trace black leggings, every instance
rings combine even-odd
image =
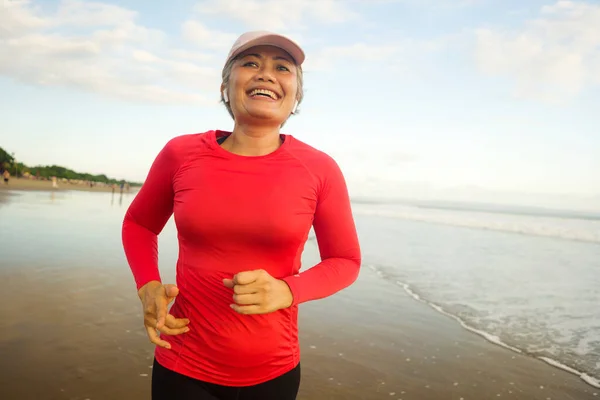
[[[167,369],[158,363],[155,358],[153,366],[152,379],[152,400],[295,400],[299,389],[301,373],[300,363],[292,370],[276,378],[258,385],[243,387],[235,387],[223,386],[194,379]]]

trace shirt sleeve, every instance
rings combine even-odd
[[[154,280],[160,281],[161,279],[158,267],[158,236],[173,213],[174,196],[173,183],[173,177],[178,168],[172,142],[169,142],[159,153],[152,164],[146,180],[126,212],[122,226],[122,241],[126,257],[132,272],[138,290],[147,283]]]
[[[299,274],[284,278],[293,295],[293,305],[329,296],[349,286],[357,279],[361,264],[361,252],[345,179],[338,165],[333,159],[329,159],[329,163],[326,169],[320,173],[322,181],[314,217],[313,225],[322,262]]]

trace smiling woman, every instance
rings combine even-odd
[[[361,263],[361,253],[344,176],[337,164],[330,156],[280,131],[303,99],[302,64],[306,55],[298,45],[284,36],[262,31],[245,33],[234,44],[223,67],[221,97],[234,122],[233,131],[212,130],[201,133],[178,136],[169,141],[155,159],[145,182],[126,213],[122,231],[123,246],[142,302],[145,327],[150,341],[156,345],[152,384],[152,399],[233,399],[290,400],[296,398],[300,383],[300,354],[298,338],[298,307],[302,303],[327,297],[352,284],[357,278]],[[172,214],[176,222],[179,244],[176,284],[162,283],[158,267],[157,238]],[[321,257],[319,263],[301,272],[301,256],[311,228],[315,231]]]
[[[230,82],[233,70],[237,62],[249,67],[259,68],[259,65],[269,62],[276,63],[276,69],[283,83],[287,84],[287,89],[294,91],[293,96],[288,96],[295,100],[294,105],[290,113],[295,115],[298,105],[302,102],[303,96],[303,78],[302,63],[305,57],[303,51],[293,43],[290,42],[292,49],[287,46],[262,46],[248,47],[252,42],[252,38],[257,35],[262,35],[262,32],[251,32],[240,37],[230,52],[229,56],[222,73],[221,100],[225,105],[229,113],[235,121],[236,116],[233,112],[229,97]],[[262,86],[255,84],[255,91],[264,88],[267,92],[261,94],[266,94],[275,101],[282,97],[282,93],[273,92],[274,87]],[[277,36],[273,36],[269,39],[274,43],[282,39]],[[291,81],[293,79],[297,80],[295,87]],[[289,48],[289,52],[285,50],[285,48]],[[289,114],[285,119],[289,118]]]

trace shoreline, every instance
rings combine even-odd
[[[104,192],[112,193],[110,192],[120,193],[120,187],[113,188],[112,186],[102,184],[91,187],[89,185],[63,182],[58,182],[58,187],[52,187],[52,181],[38,180],[22,178],[17,178],[11,177],[8,183],[0,182],[0,193],[8,191],[71,191]],[[134,193],[138,191],[139,187],[131,185],[129,193]],[[123,193],[128,193],[124,189]]]
[[[424,299],[411,289],[410,285],[400,281],[395,282],[403,288],[406,293],[416,301],[430,307],[442,315],[452,319],[458,323],[465,331],[472,333],[484,339],[491,344],[498,346],[512,352],[529,357],[533,359],[542,361],[550,366],[559,370],[567,372],[579,378],[585,383],[596,389],[600,389],[600,379],[594,377],[583,371],[579,370],[551,357],[541,356],[529,353],[526,351],[510,345],[502,341],[498,336],[471,326],[459,317],[447,311],[439,305]]]
[[[366,327],[355,326],[349,321],[331,321],[314,306],[301,327],[301,334],[305,380],[299,399],[379,399],[388,398],[408,400],[413,399],[484,399],[502,397],[531,400],[558,399],[597,399],[600,391],[576,375],[523,353],[516,353],[464,328],[452,320],[409,296],[392,303],[411,303],[400,307],[407,315],[405,321],[388,328],[371,325],[373,318],[364,314]],[[330,335],[326,332],[332,324],[339,325],[340,330]],[[401,304],[389,304],[394,308]],[[324,303],[334,303],[328,299]],[[320,309],[327,308],[323,303]]]
[[[473,329],[442,308],[424,300],[398,280],[386,280],[366,262],[359,280],[353,286],[329,298],[320,300],[317,304],[305,304],[301,312],[301,337],[303,344],[304,359],[313,360],[312,353],[316,353],[314,365],[307,366],[311,383],[304,386],[305,399],[320,398],[307,388],[320,380],[326,390],[332,389],[322,381],[340,380],[342,384],[350,386],[347,390],[340,389],[340,399],[390,398],[407,400],[412,399],[481,399],[504,397],[523,399],[598,399],[600,391],[594,380],[570,367],[566,368],[522,351],[513,351],[511,346]],[[335,364],[352,378],[355,374],[360,384],[353,386],[344,376],[337,378],[335,369],[325,371],[327,377],[316,377],[324,372],[319,360]],[[372,375],[374,370],[379,384],[370,387],[375,391],[390,390],[379,398],[367,390],[361,390],[365,375]],[[314,265],[318,258],[315,242],[306,248],[307,259],[303,265]],[[328,343],[323,337],[331,336],[328,332],[335,332]],[[326,398],[338,398],[326,391]],[[340,365],[343,360],[347,368]]]
[[[65,196],[57,202],[31,201],[40,196],[30,192],[26,207],[8,191],[0,191],[0,197],[8,202],[0,210],[8,223],[0,224],[0,238],[4,239],[0,257],[0,279],[10,284],[11,300],[0,304],[0,314],[5,316],[0,322],[0,383],[7,398],[81,399],[94,398],[149,399],[153,347],[143,328],[143,317],[132,276],[126,265],[117,233],[124,209],[111,207],[104,196]],[[299,336],[301,348],[302,378],[298,400],[408,400],[485,399],[502,398],[532,400],[561,399],[592,400],[600,398],[600,392],[575,375],[522,353],[513,352],[465,328],[453,318],[411,295],[397,279],[388,279],[365,261],[357,282],[331,297],[299,305]],[[175,226],[170,222],[159,239],[161,275],[164,283],[174,283],[178,255]],[[303,271],[320,261],[317,243],[309,239],[302,255]],[[75,201],[70,197],[85,197],[85,202]],[[31,384],[22,385],[24,375]],[[362,233],[374,232],[365,228]]]
[[[367,268],[357,285],[329,298],[300,306],[299,331],[301,346],[302,380],[297,400],[365,400],[478,399],[505,398],[529,400],[562,399],[597,399],[600,393],[570,373],[523,354],[514,353],[464,329],[455,322],[402,291],[394,292],[396,285],[385,283],[375,292],[370,285],[378,278]],[[148,341],[142,326],[141,310],[127,270],[74,268],[59,270],[42,265],[35,267],[15,264],[10,268],[0,269],[0,278],[11,280],[15,302],[0,304],[0,312],[7,317],[0,322],[0,361],[0,370],[0,382],[9,398],[119,398],[148,399],[154,348]],[[43,294],[43,289],[49,280],[60,281],[70,290]],[[57,323],[50,310],[69,310]],[[165,282],[171,281],[174,271],[163,267]],[[28,375],[34,385],[19,385],[19,378]],[[104,333],[99,335],[98,328],[115,326]],[[46,374],[49,368],[64,372],[59,374]],[[67,305],[76,299],[79,305],[74,308]],[[107,292],[120,294],[116,297],[106,296]],[[94,318],[84,318],[92,312]]]

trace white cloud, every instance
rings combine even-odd
[[[208,62],[214,59],[216,57],[212,54],[204,53],[182,49],[175,49],[170,51],[171,56],[177,58],[184,60],[200,63]]]
[[[188,20],[182,25],[182,34],[185,39],[201,47],[219,50],[228,50],[236,39],[237,39],[238,35],[212,30],[209,29],[198,21]]]
[[[489,2],[489,0],[348,0],[349,2],[361,4],[372,5],[403,3],[420,7],[433,7],[437,10],[447,8],[460,8],[478,5]]]
[[[402,49],[401,45],[395,44],[379,44],[375,45],[362,42],[358,42],[353,44],[336,46],[328,46],[323,48],[316,54],[307,58],[304,68],[307,71],[322,71],[333,70],[336,63],[345,60],[351,60],[370,63],[393,59]]]
[[[515,80],[516,96],[554,102],[566,101],[574,97],[589,85],[600,84],[600,5],[588,3],[567,1],[560,1],[553,5],[542,7],[539,18],[528,22],[520,31],[504,31],[487,29],[477,30],[476,60],[481,70],[489,75],[509,76]]]
[[[207,53],[181,49],[171,49],[163,32],[141,26],[136,21],[137,13],[118,6],[100,3],[67,0],[60,3],[55,11],[43,13],[28,1],[4,1],[4,10],[0,14],[0,73],[29,84],[76,88],[126,100],[165,103],[183,103],[198,102],[217,103],[217,96],[211,93],[218,93],[219,77],[218,70],[201,66],[200,62],[211,59]],[[209,92],[209,100],[203,96]]]
[[[335,0],[245,0],[203,0],[196,4],[195,10],[199,13],[206,15],[217,15],[234,19],[243,22],[247,27],[255,29],[263,29],[286,32],[290,29],[305,28],[304,21],[309,20],[324,23],[335,23],[348,21],[357,18],[357,14],[347,8],[343,1]]]
[[[332,70],[337,63],[347,62],[348,60],[360,63],[367,68],[371,68],[375,64],[382,68],[406,72],[422,68],[424,58],[437,54],[464,40],[463,35],[446,35],[431,39],[414,39],[403,37],[401,33],[390,32],[391,41],[376,43],[363,41],[345,45],[322,47],[318,52],[307,59],[305,69],[309,71],[322,70]],[[358,67],[354,63],[352,67]]]
[[[138,13],[116,5],[76,0],[63,0],[53,9],[42,9],[27,1],[5,1],[6,9],[0,16],[0,73],[28,84],[76,88],[122,99],[147,102],[174,103],[202,102],[217,105],[220,61],[239,34],[211,29],[204,23],[191,18],[182,23],[179,37],[169,37],[163,32],[145,27],[137,22]],[[195,10],[204,16],[211,15],[226,16],[255,27],[275,29],[284,33],[291,29],[301,29],[305,23],[339,21],[348,21],[357,16],[340,1],[334,0],[310,1],[296,0],[282,1],[234,0],[228,1],[206,0],[195,6]],[[384,61],[393,66],[399,55],[417,49],[428,49],[423,43],[404,42],[372,45],[366,42],[322,48],[308,57],[307,69],[329,69],[337,62],[346,59],[365,62]],[[302,43],[302,31],[295,30],[294,38]],[[202,67],[209,62],[212,68]]]
[[[75,26],[119,26],[129,24],[137,17],[137,12],[120,7],[116,5],[92,2],[84,2],[76,0],[63,0],[55,16],[55,20],[59,25],[64,26],[70,25]]]
[[[2,8],[2,12],[0,12],[0,39],[9,38],[34,29],[42,28],[48,24],[48,22],[42,18],[38,17],[32,10],[27,10],[25,7],[29,2],[3,1]]]
[[[323,52],[328,54],[332,57],[338,58],[339,57],[362,60],[369,61],[379,61],[391,57],[400,51],[400,46],[396,45],[372,45],[361,42],[346,46],[334,46],[323,49]]]

